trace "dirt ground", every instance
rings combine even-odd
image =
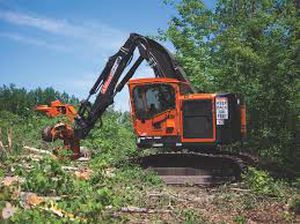
[[[170,186],[166,187],[161,191],[149,191],[145,197],[145,206],[149,209],[140,211],[134,207],[131,211],[120,212],[116,215],[127,218],[128,223],[229,223],[245,223],[249,224],[256,223],[300,223],[300,217],[296,215],[288,209],[288,202],[279,200],[274,198],[268,198],[258,197],[250,193],[248,189],[241,188],[240,184],[232,184],[232,185],[208,188],[202,187],[182,187]]]

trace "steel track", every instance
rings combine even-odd
[[[227,182],[234,182],[240,180],[241,174],[249,164],[254,163],[251,157],[244,154],[226,153],[227,152],[206,153],[190,151],[188,152],[161,152],[142,157],[136,158],[134,163],[137,163],[146,170],[151,170],[157,173],[164,182],[169,185],[196,185],[209,186],[223,184]]]

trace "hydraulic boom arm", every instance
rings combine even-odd
[[[116,94],[122,90],[124,86],[134,74],[136,70],[145,59],[153,70],[156,77],[172,78],[189,83],[189,81],[185,78],[185,74],[181,67],[177,63],[175,59],[170,52],[154,40],[135,33],[132,33],[125,43],[116,54],[110,57],[102,72],[89,92],[89,95],[86,100],[82,101],[76,118],[74,124],[74,134],[76,138],[81,139],[86,137],[95,124],[97,120],[101,118],[107,107],[112,104]],[[119,81],[125,69],[130,64],[136,49],[138,50],[139,56],[128,71],[123,77],[121,81]],[[96,99],[92,105],[89,101],[92,95],[96,95]]]

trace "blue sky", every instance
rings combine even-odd
[[[0,85],[13,83],[20,87],[24,87],[30,89],[38,87],[46,87],[51,86],[58,90],[63,91],[81,98],[85,98],[90,88],[101,71],[108,57],[116,52],[132,31],[145,35],[156,34],[159,28],[166,29],[168,20],[177,12],[171,7],[164,5],[161,0],[82,0],[0,0]],[[128,109],[129,101],[126,87],[115,100],[115,108],[123,110]],[[137,72],[135,77],[152,76],[152,72],[145,64]],[[215,0],[211,1],[207,0],[206,3],[210,8],[214,6]],[[169,43],[165,43],[168,47],[172,48]]]

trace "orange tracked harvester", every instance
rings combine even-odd
[[[68,145],[74,152],[74,158],[80,157],[80,153],[78,152],[80,140],[86,137],[105,111],[108,106],[112,104],[116,94],[122,90],[125,84],[129,85],[131,105],[131,114],[134,130],[137,137],[137,144],[139,148],[163,148],[160,153],[139,159],[143,167],[155,167],[165,175],[165,180],[170,183],[181,183],[185,181],[199,182],[198,176],[200,168],[207,167],[214,171],[219,170],[218,176],[222,176],[227,168],[236,174],[237,170],[241,170],[242,165],[240,156],[220,151],[220,146],[234,143],[243,140],[246,134],[246,111],[243,99],[233,93],[208,93],[198,92],[192,87],[183,70],[170,52],[157,42],[147,37],[133,33],[116,54],[110,57],[102,72],[91,89],[86,100],[83,100],[71,126],[65,124],[48,128],[43,132],[49,135],[44,139],[67,139]],[[131,79],[137,69],[144,60],[149,64],[155,73],[155,78]],[[140,55],[135,62],[131,63],[136,48]],[[125,68],[132,64],[131,68],[123,75]],[[90,103],[90,97],[96,95],[95,101]],[[171,154],[164,149],[171,149],[176,152]],[[177,172],[173,170],[179,170],[180,175],[169,175]]]

